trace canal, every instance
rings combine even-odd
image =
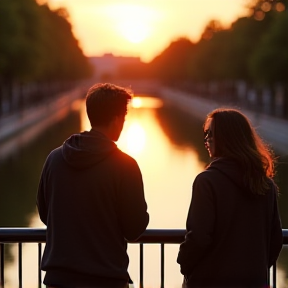
[[[184,229],[188,209],[191,197],[191,186],[196,175],[203,170],[209,159],[203,144],[202,122],[154,97],[135,98],[129,110],[122,134],[117,144],[120,149],[134,157],[137,161],[142,171],[146,198],[151,219],[148,228],[159,228]],[[51,150],[61,145],[70,134],[90,129],[86,116],[84,102],[78,101],[69,115],[54,126],[47,129],[32,141],[20,147],[11,155],[0,160],[0,227],[44,227],[38,216],[35,203],[37,187],[42,167],[46,157]],[[160,252],[159,245],[152,244],[145,248],[144,277],[144,287],[160,287]],[[276,180],[280,187],[281,195],[279,199],[283,228],[288,228],[288,214],[287,209],[288,197],[288,160],[283,155],[278,161]],[[25,244],[23,250],[23,287],[37,287],[37,246],[33,244]],[[176,259],[179,245],[166,245],[165,252],[165,286],[169,288],[180,287],[182,279]],[[5,275],[6,279],[5,287],[17,287],[17,246],[11,245],[7,251],[5,259],[8,270]],[[137,287],[139,280],[139,246],[132,243],[129,247],[130,263],[129,271]],[[278,283],[278,288],[287,287],[284,283],[288,274],[288,250],[283,249],[279,258],[277,271]]]

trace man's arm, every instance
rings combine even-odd
[[[124,237],[129,241],[136,240],[145,230],[149,222],[149,215],[147,212],[147,205],[145,200],[143,182],[141,172],[136,161],[132,158],[127,165],[122,175],[120,190],[118,194],[119,204],[119,208],[118,206],[120,224],[123,232]]]
[[[46,174],[46,163],[45,163],[41,174],[40,181],[38,187],[36,202],[37,208],[38,208],[38,212],[41,220],[46,226],[47,224],[47,212],[46,193],[46,186],[45,182]]]

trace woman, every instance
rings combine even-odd
[[[216,109],[209,114],[204,124],[204,143],[212,160],[207,169],[197,176],[193,184],[192,199],[189,210],[186,224],[187,232],[185,241],[181,244],[177,260],[181,267],[181,272],[184,276],[184,287],[267,287],[267,270],[276,262],[282,246],[282,232],[277,203],[277,188],[272,179],[274,175],[274,162],[272,154],[259,137],[247,118],[240,111],[233,109]]]

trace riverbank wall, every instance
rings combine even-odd
[[[288,120],[281,119],[264,114],[261,114],[247,110],[244,110],[240,108],[235,106],[225,105],[219,103],[211,100],[204,99],[196,95],[173,89],[165,87],[162,87],[158,93],[160,97],[166,101],[168,101],[179,108],[189,113],[200,120],[204,122],[207,114],[213,110],[220,107],[224,107],[235,108],[241,110],[250,120],[264,141],[271,146],[277,155],[282,156],[288,156]]]
[[[32,107],[14,115],[0,118],[0,160],[19,146],[24,144],[37,135],[46,128],[56,123],[65,117],[73,109],[73,103],[78,100],[84,97],[87,91],[88,85],[83,85],[72,90],[62,93],[53,99],[36,107]],[[131,83],[131,88],[138,94],[147,95],[153,91],[153,94],[176,106],[180,109],[189,113],[198,119],[204,121],[207,114],[216,108],[224,105],[211,100],[204,99],[196,95],[173,89],[159,85],[146,83]],[[288,156],[288,121],[267,115],[254,112],[247,110],[239,109],[247,115],[263,139],[272,146],[277,155],[284,156]],[[233,106],[225,105],[225,107],[240,108]]]
[[[78,87],[68,91],[64,92],[54,96],[53,99],[48,100],[43,103],[26,109],[18,113],[0,118],[0,159],[2,160],[21,147],[35,138],[47,128],[55,124],[65,118],[71,110],[76,109],[77,101],[85,96],[85,89],[82,87]]]

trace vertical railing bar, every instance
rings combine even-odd
[[[161,243],[161,286],[159,287],[164,288],[164,243]]]
[[[277,284],[276,286],[276,263],[272,266],[273,274],[273,288],[276,288]]]
[[[0,263],[1,267],[0,271],[1,275],[0,282],[0,287],[3,288],[4,288],[4,252],[5,254],[4,249],[4,243],[1,243],[0,246],[1,247],[0,251],[1,255],[0,254],[1,258]]]
[[[22,243],[19,242],[18,245],[18,268],[19,284],[19,288],[22,288]]]
[[[144,258],[143,253],[143,243],[141,243],[139,244],[140,252],[140,288],[141,288],[145,287],[143,285],[143,256]]]
[[[38,243],[38,288],[41,288],[42,279],[41,275],[41,271],[40,266],[41,266],[42,250],[42,244],[40,243]]]

